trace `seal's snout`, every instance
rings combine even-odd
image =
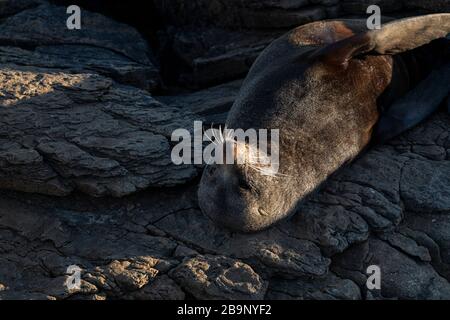
[[[252,232],[260,230],[271,224],[270,217],[267,211],[257,206],[257,192],[247,179],[240,173],[237,166],[225,165],[215,165],[207,167],[203,174],[198,193],[199,205],[203,213],[219,226],[228,228],[235,231],[242,232]]]

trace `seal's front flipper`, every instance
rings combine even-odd
[[[438,70],[434,70],[426,79],[419,83],[419,85],[402,98],[398,100],[382,114],[375,130],[374,138],[376,142],[384,142],[415,126],[436,111],[450,92],[450,64],[447,64]]]

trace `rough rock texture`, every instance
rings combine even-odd
[[[2,18],[6,17],[11,16],[21,11],[35,7],[43,3],[45,3],[45,0],[3,0],[1,1],[0,2],[0,17]]]
[[[161,57],[163,66],[168,65],[164,70],[166,77],[189,88],[201,88],[244,76],[261,51],[274,40],[284,32],[277,31],[233,31],[214,28],[171,28],[165,33],[160,36],[163,44]]]
[[[244,28],[266,29],[291,27],[326,18],[333,18],[347,14],[366,15],[367,8],[371,5],[378,5],[383,13],[397,13],[401,14],[407,9],[418,9],[430,12],[445,12],[449,10],[450,4],[448,0],[194,0],[187,2],[180,0],[154,0],[157,11],[165,20],[165,24],[182,25],[211,25],[235,29]]]
[[[0,34],[1,62],[6,63],[10,62],[33,66],[54,67],[77,71],[83,70],[92,71],[109,76],[120,82],[135,85],[144,89],[153,90],[159,86],[159,72],[152,62],[152,54],[146,42],[137,31],[126,25],[118,23],[101,15],[82,10],[82,30],[67,30],[66,25],[67,16],[65,7],[43,4],[38,6],[24,5],[30,3],[37,3],[37,1],[19,1],[17,5],[14,1],[7,1],[4,5],[4,10],[8,12],[19,11],[31,7],[7,18],[1,23]]]
[[[155,100],[145,92],[135,88],[118,85],[111,80],[95,74],[68,74],[60,70],[12,65],[0,65],[0,80],[2,84],[0,99],[0,135],[2,143],[0,147],[0,186],[4,188],[55,195],[65,195],[76,189],[95,196],[107,195],[122,196],[150,186],[170,186],[189,180],[197,174],[194,167],[174,166],[171,160],[169,138],[174,128],[192,128],[192,117],[185,111],[165,106]]]
[[[223,300],[227,299],[252,300],[263,300],[266,289],[266,284],[257,273],[254,272],[250,266],[242,262],[221,256],[196,256],[196,257],[188,259],[171,271],[170,275],[187,291],[191,293],[196,299],[218,299]]]
[[[99,201],[80,194],[59,198],[3,191],[0,195],[0,282],[4,288],[0,293],[0,298],[141,299],[181,299],[188,297],[207,299],[257,298],[286,299],[374,299],[387,298],[410,299],[450,299],[450,193],[447,170],[450,159],[450,115],[439,113],[423,124],[387,145],[374,148],[349,167],[336,174],[314,198],[290,220],[258,234],[235,234],[215,226],[200,213],[196,201],[196,183],[176,188],[147,191],[119,199],[109,198]],[[79,291],[67,291],[64,286],[67,267],[74,264],[82,267],[82,285]],[[367,278],[366,267],[379,264],[382,272],[382,291],[368,291],[365,284]],[[424,147],[446,150],[438,160],[433,153],[422,151]]]
[[[405,5],[407,8],[422,9],[433,12],[450,12],[450,1],[446,0],[434,0],[430,1],[424,0],[412,0],[408,1],[405,1]]]
[[[403,8],[404,4],[402,1],[384,0],[342,0],[342,10],[346,13],[352,14],[356,14],[365,15],[367,8],[371,5],[378,5],[380,8],[382,13],[390,13],[394,12],[399,11]]]
[[[179,0],[154,0],[154,7],[164,23],[159,35],[162,48],[160,53],[164,78],[169,82],[192,88],[200,88],[239,78],[248,71],[255,58],[270,41],[290,29],[310,22],[341,17],[368,17],[367,8],[371,5],[378,5],[383,15],[398,17],[434,12],[450,12],[450,0],[286,0],[193,0],[189,1]]]
[[[238,94],[243,80],[237,80],[231,82],[192,93],[172,96],[159,96],[154,98],[172,107],[180,108],[194,113],[197,119],[203,121],[205,125],[217,124],[222,125],[225,123],[228,113]]]
[[[0,1],[0,299],[263,299],[450,299],[450,116],[444,112],[438,113],[422,124],[385,145],[373,147],[352,164],[336,174],[290,219],[258,234],[236,234],[214,225],[199,210],[196,197],[197,168],[189,166],[175,167],[170,160],[170,134],[174,128],[191,128],[193,120],[203,120],[207,125],[222,124],[239,90],[240,80],[195,92],[181,90],[183,94],[152,97],[149,93],[160,81],[146,42],[134,29],[99,15],[85,12],[86,30],[80,33],[64,32],[65,10],[37,0]],[[360,14],[362,1],[264,0],[232,1],[157,1],[168,22],[174,13],[179,27],[164,27],[160,52],[168,52],[179,80],[201,86],[242,76],[256,55],[275,34],[313,13],[314,18],[333,15],[344,9],[353,14]],[[368,266],[374,264],[381,268],[381,290],[369,291],[366,286]],[[71,279],[67,267],[77,265],[82,269],[80,287],[69,290],[65,283]],[[396,12],[407,2],[379,1],[383,7]],[[409,7],[429,8],[431,1],[409,1]],[[239,20],[253,30],[238,30],[245,25],[232,25]],[[433,1],[445,9],[448,1]],[[180,13],[177,8],[183,2],[188,6]],[[222,14],[229,8],[238,15]],[[181,30],[180,25],[197,23]],[[27,32],[31,26],[40,32]],[[180,88],[169,88],[168,93],[175,92]]]
[[[292,1],[288,0],[277,1],[231,0],[195,0],[187,2],[180,0],[171,1],[161,0],[154,0],[157,8],[161,15],[166,19],[166,23],[178,25],[193,24],[201,25],[210,24],[223,27],[240,28],[244,27],[265,29],[270,28],[285,28],[318,20],[333,16],[340,0],[317,0],[313,1],[297,0]]]

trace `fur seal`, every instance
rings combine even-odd
[[[199,205],[204,214],[220,225],[242,232],[252,232],[264,229],[293,213],[307,196],[316,190],[329,176],[362,152],[372,140],[385,141],[413,126],[435,111],[450,91],[450,40],[445,38],[450,31],[450,14],[433,14],[398,20],[386,24],[379,30],[367,30],[365,20],[342,20],[317,22],[299,27],[276,40],[259,56],[252,67],[230,112],[226,122],[227,128],[253,129],[280,129],[279,153],[281,177],[263,176],[245,164],[207,166],[203,174],[198,191]]]

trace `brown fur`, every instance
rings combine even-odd
[[[244,232],[261,230],[293,213],[300,203],[342,165],[355,158],[370,142],[373,130],[380,116],[379,98],[392,87],[409,89],[407,69],[397,68],[396,58],[388,55],[364,55],[376,46],[373,35],[359,33],[365,28],[365,21],[349,20],[313,23],[296,29],[272,43],[255,62],[227,119],[227,128],[280,129],[280,171],[285,177],[267,177],[253,172],[245,165],[224,165],[211,167],[204,172],[199,190],[199,201],[202,211],[219,224]],[[387,103],[404,94],[403,90],[391,90]]]

